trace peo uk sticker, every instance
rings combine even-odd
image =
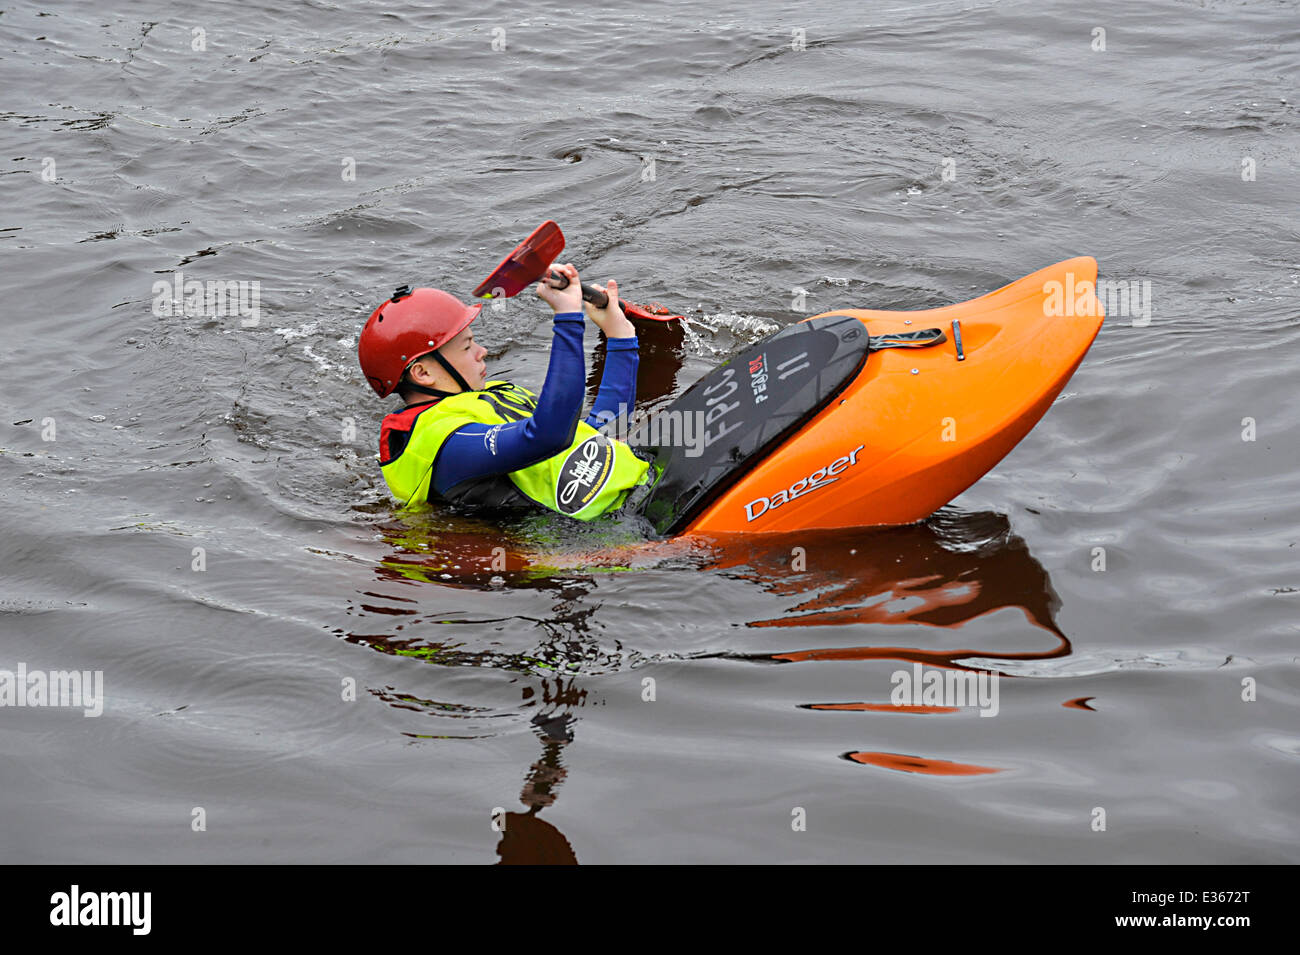
[[[565,459],[557,475],[556,496],[559,512],[571,515],[578,513],[593,501],[612,474],[614,461],[614,447],[605,435],[594,435],[572,450]]]

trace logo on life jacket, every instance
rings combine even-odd
[[[864,445],[860,445],[848,454],[838,458],[829,465],[821,468],[787,488],[778,491],[770,497],[762,496],[744,505],[748,524],[771,509],[775,509],[788,502],[837,481],[837,475],[847,468],[856,465],[856,454],[864,449]]]
[[[584,441],[569,453],[559,471],[556,483],[556,502],[560,513],[571,515],[582,510],[594,499],[613,472],[615,450],[606,436],[597,434]]]

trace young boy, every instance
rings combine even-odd
[[[554,333],[548,369],[540,397],[506,381],[486,379],[485,349],[474,341],[471,325],[483,306],[468,306],[441,290],[403,286],[368,318],[357,344],[361,366],[372,388],[383,398],[397,391],[406,407],[383,418],[380,436],[380,465],[391,492],[408,507],[438,500],[482,506],[541,506],[585,522],[644,498],[657,475],[654,466],[626,444],[596,430],[634,406],[639,344],[633,327],[619,306],[617,282],[607,282],[608,306],[602,310],[583,302],[578,272],[570,263],[551,267],[570,281],[563,290],[541,281],[535,292],[554,309]],[[607,359],[593,409],[585,420],[578,421],[584,396],[583,311],[607,336]]]

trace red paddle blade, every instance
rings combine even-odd
[[[620,303],[625,315],[630,319],[665,321],[680,320],[685,321],[684,316],[672,313],[669,309],[657,302],[653,302],[648,306],[639,305],[620,298]]]
[[[507,256],[486,279],[475,288],[472,294],[476,297],[511,297],[520,293],[542,277],[564,248],[565,239],[558,225],[553,220],[547,220]]]

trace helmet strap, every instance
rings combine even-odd
[[[436,350],[430,353],[461,388],[461,392],[469,392],[473,390],[459,372],[440,351]],[[403,389],[441,398],[454,396],[455,392],[449,392],[425,386],[408,379],[402,385]]]
[[[434,350],[433,356],[459,386],[462,392],[474,391],[459,372],[440,351]]]

